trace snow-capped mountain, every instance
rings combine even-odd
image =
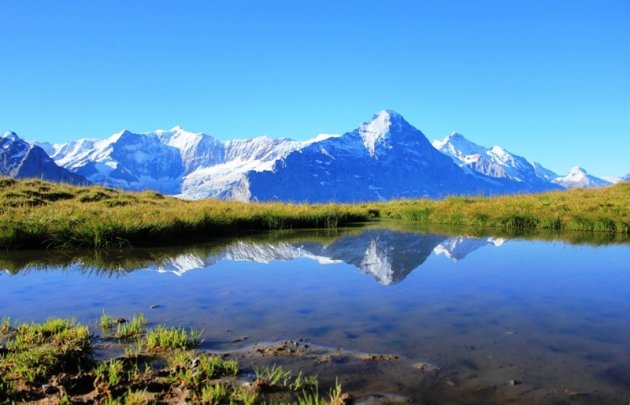
[[[498,146],[487,148],[473,143],[460,134],[452,133],[440,141],[436,140],[432,143],[435,148],[453,159],[455,163],[470,173],[494,178],[502,181],[509,180],[509,183],[502,182],[508,190],[521,191],[541,191],[557,189],[559,188],[549,182],[558,176],[535,161],[531,163],[523,157],[513,154]]]
[[[345,263],[354,266],[362,272],[373,277],[379,284],[390,285],[402,281],[408,274],[422,264],[445,237],[440,235],[425,235],[407,232],[401,232],[386,230],[366,230],[358,235],[343,236],[329,244],[313,242],[280,242],[270,243],[264,242],[238,241],[226,246],[221,252],[205,257],[200,257],[190,253],[186,253],[150,266],[148,269],[162,273],[171,273],[180,276],[191,270],[210,267],[220,261],[248,261],[260,263],[304,259],[316,261],[321,264]]]
[[[463,259],[474,251],[482,247],[489,246],[501,247],[506,241],[502,238],[496,238],[492,237],[486,238],[460,237],[450,238],[444,241],[434,248],[434,253],[437,255],[442,255],[455,262]]]
[[[252,199],[248,179],[248,173],[272,170],[274,162],[283,158],[290,153],[307,145],[309,141],[303,142],[286,139],[277,139],[263,136],[245,140],[234,140],[224,143],[224,160],[216,165],[201,167],[184,178],[182,186],[182,197],[193,199],[211,197],[244,201]]]
[[[248,174],[248,184],[252,199],[267,201],[271,200],[320,202],[335,201],[349,202],[417,197],[439,197],[451,194],[496,194],[502,191],[501,185],[491,183],[467,174],[447,157],[433,148],[424,135],[393,111],[382,111],[353,131],[342,135],[315,142],[289,154],[284,158],[275,162],[271,170]]]
[[[397,113],[386,110],[378,113],[369,121],[342,135],[321,135],[306,141],[261,137],[223,142],[207,134],[190,132],[179,127],[139,134],[124,130],[103,140],[83,139],[56,145],[36,143],[50,155],[58,165],[86,178],[91,182],[131,190],[150,189],[184,198],[197,199],[210,197],[245,201],[352,202],[398,198],[439,197],[450,195],[488,195],[561,189],[571,182],[562,182],[556,174],[536,162],[532,163],[497,146],[484,148],[455,133],[431,144],[422,133]]]
[[[154,134],[137,134],[124,130],[113,135],[103,140],[83,139],[60,145],[52,145],[53,152],[52,157],[57,164],[73,172],[81,175],[94,183],[131,190],[139,190],[150,189],[169,194],[176,194],[180,192],[182,175],[184,168],[178,149],[164,143]]]
[[[81,176],[71,172],[57,165],[41,147],[31,144],[20,138],[16,133],[10,131],[3,134],[0,138],[0,174],[6,176],[17,178],[38,178],[51,181],[66,182],[76,184],[87,184],[87,180]]]
[[[540,178],[549,181],[551,181],[558,177],[559,177],[558,174],[542,166],[540,163],[536,162],[532,162],[536,175]]]
[[[558,177],[553,180],[553,183],[558,184],[565,188],[594,188],[607,186],[612,184],[611,182],[591,175],[584,169],[578,166],[575,166],[569,170],[569,172],[566,176]]]
[[[618,177],[614,176],[601,176],[601,179],[605,180],[613,184],[621,182],[625,182],[630,181],[630,173],[623,176]]]
[[[158,130],[152,133],[145,134],[148,136],[155,135],[162,143],[178,150],[183,166],[183,176],[187,175],[200,168],[219,164],[224,161],[226,152],[223,143],[211,136],[201,133],[194,133],[186,131],[180,127],[176,126],[170,130]]]
[[[51,154],[57,163],[70,170],[84,176],[94,183],[134,190],[152,189],[167,194],[173,194],[188,198],[199,198],[214,197],[227,199],[250,200],[246,173],[270,169],[275,161],[310,143],[283,139],[275,139],[265,136],[244,140],[233,140],[224,143],[207,134],[188,132],[179,127],[169,130],[160,130],[142,134],[122,131],[103,140],[83,139],[59,145],[42,144]],[[319,136],[314,141],[327,138]]]
[[[104,262],[105,274],[111,275],[112,267],[120,274],[138,270],[144,270],[183,276],[190,271],[210,268],[220,262],[227,261],[245,261],[265,264],[278,261],[311,260],[323,265],[344,264],[351,266],[383,285],[391,285],[401,282],[413,271],[419,269],[432,254],[444,255],[456,261],[462,259],[469,253],[484,246],[502,246],[502,239],[485,239],[461,237],[453,238],[435,234],[425,234],[374,228],[362,230],[359,234],[342,234],[335,240],[315,241],[310,236],[305,242],[298,239],[274,241],[262,240],[233,241],[221,247],[213,246],[210,250],[196,249],[174,249],[168,253],[161,251],[155,255],[144,250],[137,252],[138,258],[130,256],[128,261],[120,262],[119,256],[113,255],[115,266]],[[24,271],[32,271],[60,265],[58,257],[40,258],[34,263],[25,258],[5,255],[1,260],[6,264],[10,264],[10,269],[0,267],[0,272],[4,271],[9,276]],[[91,259],[75,258],[67,256],[68,262],[61,265],[67,268],[100,272]]]

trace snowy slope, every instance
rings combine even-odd
[[[544,167],[539,163],[537,162],[533,162],[532,164],[534,168],[536,175],[540,178],[549,181],[551,181],[558,177],[559,177],[558,174]]]
[[[349,202],[397,198],[442,197],[453,194],[488,195],[561,189],[563,185],[556,174],[537,163],[532,163],[497,146],[490,148],[480,146],[455,133],[431,144],[422,133],[396,112],[383,110],[354,130],[341,135],[321,135],[307,141],[261,137],[223,142],[207,134],[190,132],[179,127],[140,134],[122,131],[102,140],[82,139],[59,145],[38,143],[59,165],[96,183],[132,190],[150,189],[184,198],[197,199],[210,197],[246,201]]]
[[[211,166],[222,163],[225,157],[225,148],[222,142],[211,136],[206,134],[189,132],[177,126],[169,130],[159,130],[145,135],[156,135],[161,142],[178,150],[184,169],[183,175],[185,176],[201,168]]]
[[[170,273],[180,276],[191,270],[209,267],[221,261],[248,261],[262,263],[303,259],[313,260],[321,264],[345,263],[353,266],[383,285],[391,285],[401,281],[412,271],[422,265],[440,242],[444,241],[445,237],[438,235],[423,235],[414,233],[385,230],[366,230],[357,235],[343,236],[328,244],[313,242],[264,242],[238,241],[228,245],[218,253],[205,257],[187,253],[161,261],[147,269],[163,273]]]
[[[264,136],[245,140],[234,140],[224,143],[224,159],[216,164],[199,168],[185,177],[182,186],[182,197],[193,199],[211,197],[247,201],[251,199],[247,177],[247,173],[260,171],[271,170],[275,161],[284,157],[293,151],[301,148],[308,143],[284,139],[277,139]]]
[[[400,115],[391,111],[381,111],[370,120],[351,132],[312,143],[287,155],[284,159],[275,162],[271,171],[249,173],[247,181],[252,199],[267,201],[271,200],[320,202],[337,201],[346,202],[411,197],[438,197],[450,194],[468,194],[499,193],[501,188],[468,175],[448,158],[434,149],[423,134],[411,125]]]
[[[156,134],[137,134],[124,130],[113,135],[103,140],[83,139],[60,145],[54,145],[56,153],[52,156],[58,164],[72,171],[85,177],[93,183],[133,190],[143,190],[150,189],[169,194],[175,194],[179,192],[184,168],[178,150],[161,142]]]
[[[122,131],[102,140],[82,139],[64,144],[53,145],[45,143],[39,144],[49,151],[58,164],[72,171],[83,175],[94,183],[134,190],[152,189],[167,194],[175,194],[185,198],[203,198],[212,197],[245,201],[250,199],[246,173],[271,170],[274,162],[294,151],[316,142],[336,136],[332,135],[321,135],[309,141],[296,141],[288,139],[276,139],[264,136],[245,140],[233,140],[224,143],[207,134],[190,132],[178,127],[167,130],[159,130],[142,134]]]
[[[591,175],[584,169],[578,166],[576,166],[571,168],[566,176],[558,177],[552,181],[555,183],[565,188],[594,188],[607,186],[612,184],[612,183],[603,179]]]
[[[83,177],[58,166],[41,147],[29,143],[21,138],[13,132],[5,132],[0,139],[0,175],[8,176],[16,178],[38,178],[51,181],[64,182],[75,184],[88,184],[87,180]]]
[[[475,238],[461,237],[450,238],[444,241],[434,248],[434,253],[437,255],[442,255],[455,262],[461,260],[474,251],[482,247],[489,246],[493,246],[500,247],[505,243],[505,239],[499,238]]]
[[[487,148],[473,143],[460,134],[452,133],[440,141],[436,140],[432,143],[434,147],[453,159],[456,164],[472,173],[503,180],[508,180],[520,183],[520,188],[524,191],[543,191],[558,188],[549,182],[558,176],[538,163],[531,163],[523,157],[513,154],[498,146]]]

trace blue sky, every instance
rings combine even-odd
[[[1,0],[2,34],[0,38],[0,130],[14,130],[25,138],[58,142],[81,137],[105,137],[123,128],[139,132],[179,125],[193,131],[202,131],[224,139],[249,137],[263,134],[304,139],[323,132],[345,133],[383,108],[396,110],[432,140],[456,130],[479,144],[490,146],[497,144],[562,173],[578,163],[596,175],[621,175],[630,171],[630,2],[619,0],[490,1],[452,0],[428,1],[160,1],[156,0],[104,1]]]

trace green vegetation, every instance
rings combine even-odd
[[[144,332],[145,328],[147,324],[146,319],[142,313],[135,316],[128,322],[118,323],[117,330],[117,337],[121,339],[127,339],[138,338],[142,336]]]
[[[30,180],[19,181],[0,177],[0,249],[53,248],[88,247],[102,250],[108,248],[162,244],[233,235],[251,230],[269,230],[307,228],[334,228],[341,225],[378,218],[404,220],[425,224],[439,224],[503,230],[522,230],[526,229],[583,231],[630,235],[630,182],[600,189],[559,191],[541,194],[489,197],[451,197],[441,200],[404,200],[358,204],[319,204],[244,203],[213,200],[185,201],[151,192],[132,193],[101,187],[81,187]]]
[[[304,228],[328,228],[368,219],[365,209],[350,205],[318,205],[270,203],[266,204],[229,202],[215,200],[185,201],[151,192],[130,193],[102,187],[80,187],[34,180],[16,180],[0,177],[0,247],[5,249],[71,247],[105,248],[156,244],[228,235],[248,230],[258,230]]]
[[[301,371],[294,379],[291,372],[277,366],[255,368],[256,375],[251,384],[242,384],[237,378],[250,378],[247,369],[241,369],[236,359],[183,349],[190,346],[191,334],[180,328],[169,329],[161,326],[147,332],[146,338],[134,334],[133,355],[96,362],[93,356],[93,338],[88,328],[73,321],[51,318],[42,323],[22,324],[9,324],[0,334],[0,341],[7,345],[0,345],[0,403],[45,401],[55,403],[144,404],[152,403],[253,404],[347,404],[351,400],[338,383],[328,391],[328,399],[320,398],[317,376],[306,377]],[[165,336],[166,343],[159,345],[160,353],[152,352],[151,335]],[[117,342],[124,346],[129,344],[125,338]],[[109,321],[116,318],[104,314],[103,319]],[[142,315],[132,318],[145,322]]]
[[[401,200],[384,203],[369,204],[376,217],[407,220],[425,224],[439,224],[511,230],[532,229],[582,231],[630,234],[630,182],[618,184],[607,188],[585,190],[577,189],[539,194],[518,195],[491,197],[451,197],[441,200]]]
[[[74,321],[51,318],[40,324],[21,324],[4,328],[2,334],[6,336],[6,346],[5,351],[0,357],[0,374],[4,380],[1,385],[8,386],[14,386],[16,381],[24,383],[34,384],[46,382],[56,373],[65,372],[75,372],[90,365],[92,348],[91,339],[92,335],[87,327],[79,325]]]
[[[184,328],[168,328],[161,325],[158,325],[155,329],[149,330],[146,337],[146,346],[148,350],[153,351],[176,349],[184,349],[196,346],[198,341],[199,333],[193,330],[186,331]]]

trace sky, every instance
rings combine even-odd
[[[630,2],[623,0],[545,0],[327,1],[263,1],[221,0],[212,1],[108,0],[0,0],[0,131],[11,130],[30,140],[62,142],[83,137],[103,138],[124,128],[138,133],[178,125],[195,132],[205,132],[223,140],[261,135],[307,139],[319,133],[345,133],[383,109],[394,109],[433,141],[455,131],[484,146],[498,145],[561,173],[578,164],[594,174],[617,176],[630,172]]]

